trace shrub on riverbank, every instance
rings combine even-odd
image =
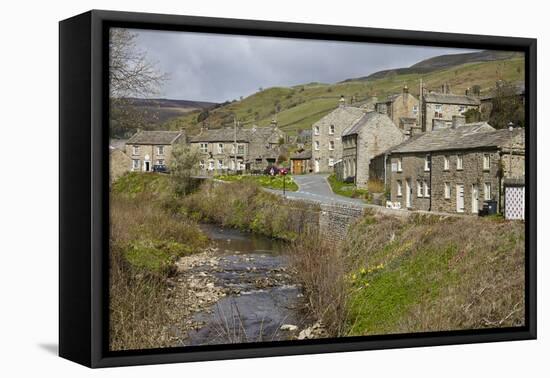
[[[287,240],[294,240],[299,235],[306,231],[310,224],[316,225],[319,209],[318,205],[297,201],[286,200],[276,195],[263,191],[258,184],[247,180],[225,183],[206,182],[200,190],[184,199],[183,206],[186,212],[195,218],[206,221],[257,233],[267,236]]]
[[[170,345],[169,334],[166,328],[169,323],[166,280],[175,270],[175,261],[181,256],[202,250],[209,242],[195,222],[172,211],[166,205],[172,196],[170,183],[165,175],[136,173],[124,176],[114,183],[110,198],[110,344],[112,350],[162,347]]]
[[[359,198],[363,199],[370,203],[371,197],[368,190],[364,189],[358,189],[355,184],[351,183],[349,184],[338,180],[335,174],[331,174],[327,179],[330,186],[333,192],[340,195],[352,198]]]

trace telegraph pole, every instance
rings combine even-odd
[[[234,168],[236,174],[237,168],[237,124],[236,117],[234,117],[234,158]]]

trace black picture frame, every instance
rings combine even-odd
[[[213,18],[93,10],[60,22],[59,27],[59,147],[59,213],[59,356],[90,367],[101,367],[257,357],[458,344],[535,339],[537,330],[536,305],[536,82],[537,65],[536,39],[321,25]],[[526,326],[515,328],[439,332],[264,343],[225,345],[112,352],[107,349],[108,313],[108,174],[108,43],[108,28],[112,26],[149,29],[312,39],[503,50],[524,52],[526,65],[526,170],[526,266],[525,276]]]

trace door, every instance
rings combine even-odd
[[[315,159],[314,164],[314,172],[317,173],[318,173],[320,169],[319,164],[320,164],[319,159]]]
[[[406,206],[407,208],[411,208],[412,206],[412,188],[411,179],[407,179],[406,182],[405,192],[406,198]]]
[[[479,210],[479,189],[477,184],[472,184],[471,194],[472,196],[472,203],[471,205],[472,209],[472,213],[477,214]]]
[[[462,184],[457,184],[456,187],[456,211],[460,213],[464,213],[464,185]]]

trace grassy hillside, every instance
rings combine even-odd
[[[390,94],[399,92],[406,83],[411,93],[418,96],[420,77],[428,88],[438,89],[443,83],[449,83],[454,94],[463,93],[469,86],[480,85],[483,91],[489,90],[497,80],[516,82],[524,80],[524,59],[514,56],[510,59],[462,64],[454,67],[439,69],[426,74],[417,73],[391,74],[378,78],[363,80],[355,80],[332,84],[313,83],[287,88],[279,87],[269,88],[240,100],[210,110],[206,122],[210,128],[232,126],[234,115],[243,126],[267,126],[275,116],[277,108],[277,121],[282,130],[294,135],[299,130],[310,129],[312,124],[338,106],[338,100],[342,94],[349,100],[353,95],[359,101],[375,95],[380,99]],[[166,128],[175,129],[184,128],[189,129],[190,133],[198,132],[201,124],[196,120],[200,112],[194,112],[173,119],[164,125]]]

